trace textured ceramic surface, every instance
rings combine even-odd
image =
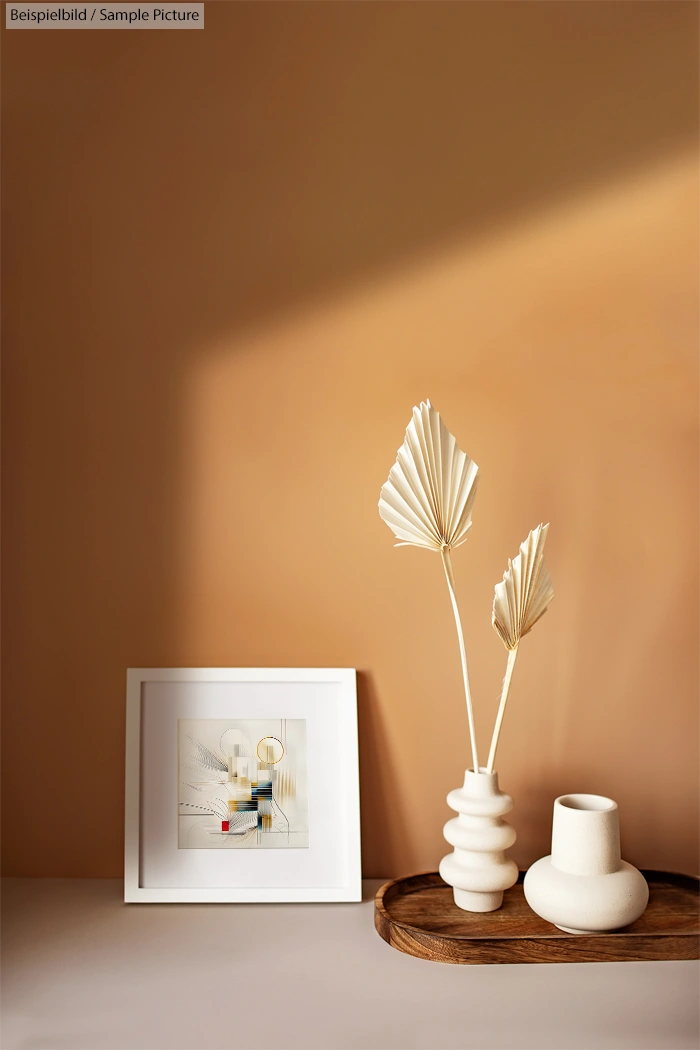
[[[467,770],[462,788],[450,792],[447,797],[448,805],[459,814],[444,826],[444,837],[454,847],[454,851],[442,859],[439,869],[442,879],[453,887],[455,903],[465,911],[488,912],[498,909],[502,903],[504,890],[514,885],[519,874],[515,862],[505,856],[504,851],[515,843],[516,833],[513,827],[501,818],[513,808],[513,798],[499,790],[498,774]]]
[[[649,891],[645,879],[637,869],[621,859],[618,806],[613,800],[600,796],[584,794],[562,796],[555,800],[554,807],[551,855],[538,861],[528,870],[524,882],[524,893],[530,907],[539,915],[566,932],[579,933],[611,931],[628,925],[641,916],[647,906]]]

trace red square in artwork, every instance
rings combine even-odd
[[[221,823],[222,825],[222,829],[221,827],[222,832],[228,832],[229,830],[229,821],[222,821]]]

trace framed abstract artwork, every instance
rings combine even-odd
[[[176,669],[129,669],[127,679],[125,902],[238,902],[361,901],[359,794],[355,671],[351,669],[180,668]]]

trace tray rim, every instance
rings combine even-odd
[[[388,881],[377,890],[374,901],[375,913],[379,912],[385,921],[400,929],[423,936],[434,936],[446,941],[475,941],[490,942],[499,941],[554,940],[571,941],[571,935],[560,930],[552,924],[552,931],[544,933],[528,933],[520,935],[507,934],[494,930],[493,934],[486,935],[442,933],[438,934],[419,926],[415,926],[393,917],[384,904],[384,895],[393,886],[414,879],[430,877],[438,879],[447,887],[436,870],[415,873]],[[656,933],[645,931],[632,931],[626,932],[624,928],[617,931],[592,932],[584,936],[595,938],[612,936],[628,938],[698,937],[700,930],[688,931],[667,931]],[[696,892],[700,902],[700,876],[654,869],[639,869],[648,882],[661,881],[658,877],[676,879],[683,882],[687,881],[686,888]],[[517,882],[521,884],[527,871],[520,869]]]

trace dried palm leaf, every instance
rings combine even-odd
[[[446,577],[457,630],[468,718],[474,771],[479,770],[473,713],[464,640],[449,550],[464,543],[470,526],[478,475],[478,467],[458,446],[437,412],[428,401],[415,408],[396,461],[380,493],[379,513],[400,541],[397,546],[412,545],[440,552]]]
[[[439,551],[454,548],[464,542],[471,523],[471,514],[476,493],[478,467],[457,445],[454,437],[447,429],[439,414],[428,401],[413,409],[413,417],[407,428],[404,442],[380,494],[379,513],[401,542],[396,545],[414,545]]]
[[[521,545],[519,553],[509,564],[502,581],[496,585],[492,613],[492,623],[508,651],[508,658],[499,707],[486,768],[489,773],[493,771],[496,751],[519,644],[521,639],[545,613],[554,593],[550,576],[544,561],[544,551],[549,525],[538,525]]]
[[[516,649],[522,637],[528,633],[545,612],[553,596],[551,579],[544,562],[544,549],[549,525],[540,525],[528,535],[527,539],[521,544],[519,554],[511,562],[509,558],[508,568],[503,577],[503,581],[496,585],[492,613],[492,624],[508,650]]]

